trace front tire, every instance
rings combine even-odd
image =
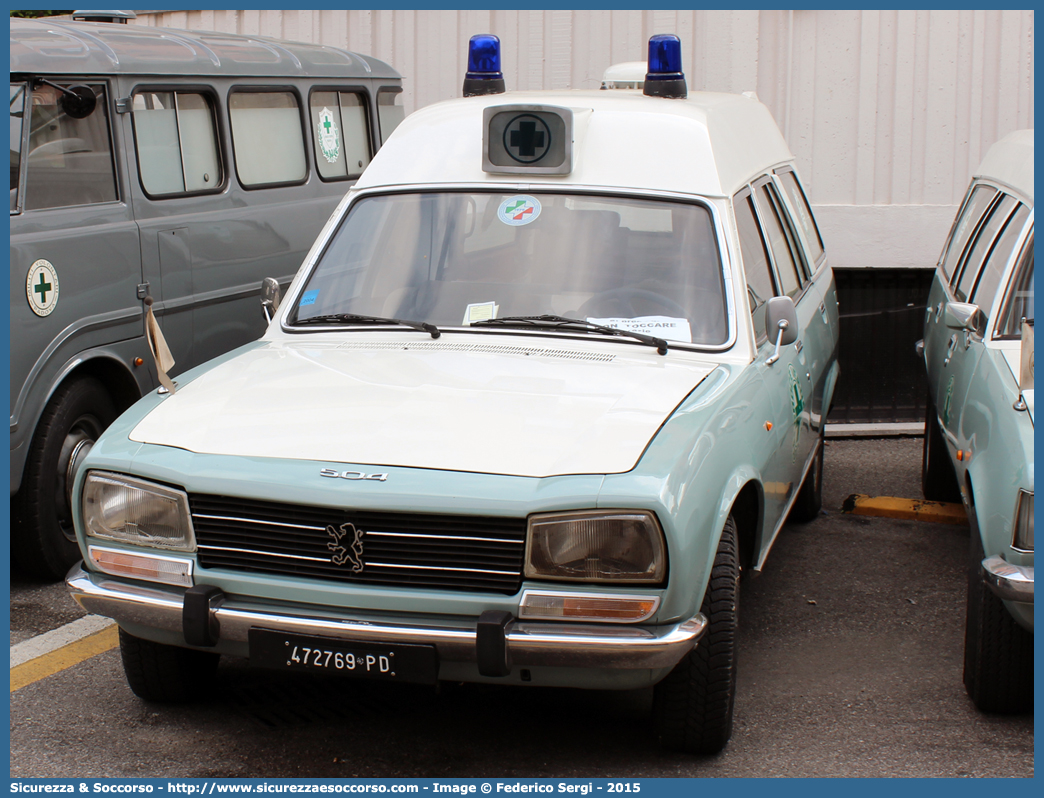
[[[81,377],[63,384],[47,404],[33,437],[20,490],[12,503],[12,555],[27,574],[50,581],[60,580],[80,557],[73,527],[69,493],[76,470],[84,455],[117,415],[112,399],[101,383],[93,377]]]
[[[136,637],[120,628],[119,633],[121,657],[126,678],[131,690],[145,701],[159,703],[186,703],[197,699],[206,693],[212,684],[220,656],[216,653],[184,648],[162,644]]]
[[[949,502],[961,502],[960,490],[954,469],[949,457],[944,437],[939,424],[935,407],[929,396],[927,402],[924,438],[922,453],[922,491],[924,498],[930,501]]]
[[[706,631],[694,649],[655,687],[653,713],[660,742],[666,748],[699,754],[715,754],[723,748],[731,737],[736,680],[736,643],[740,572],[736,524],[731,515],[726,522],[714,561],[708,587],[700,609],[710,622]]]
[[[973,523],[968,572],[968,591],[964,663],[964,683],[969,696],[980,711],[1009,714],[1031,712],[1033,707],[1033,636],[1016,622],[1002,602],[982,581],[981,562],[985,555],[978,530]]]

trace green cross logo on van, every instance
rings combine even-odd
[[[29,304],[35,314],[42,317],[50,314],[56,307],[59,295],[59,281],[56,271],[51,263],[44,259],[39,259],[32,264],[27,275],[26,286],[26,291]]]
[[[319,119],[317,133],[321,152],[328,162],[333,163],[338,160],[340,153],[340,141],[338,129],[333,114],[329,108],[323,107],[318,114]]]

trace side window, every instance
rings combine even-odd
[[[765,183],[755,189],[756,204],[760,220],[764,228],[783,293],[792,297],[801,291],[802,275],[799,269],[798,250],[790,232],[785,226],[775,199],[773,186]]]
[[[956,300],[963,302],[969,296],[985,259],[999,231],[1007,220],[1017,203],[1015,199],[1008,195],[1003,195],[999,201],[995,203],[984,219],[972,244],[951,283]]]
[[[133,95],[132,116],[139,173],[143,189],[150,196],[157,197],[222,189],[223,175],[218,150],[215,117],[211,103],[205,95],[197,92],[138,91]]]
[[[1005,339],[1018,339],[1021,335],[1021,319],[1034,320],[1034,250],[1033,239],[1031,235],[1026,244],[1008,287],[996,331],[995,337]]]
[[[405,117],[405,110],[402,104],[402,88],[383,88],[378,91],[377,99],[381,143],[383,144]]]
[[[768,338],[765,328],[765,303],[775,292],[769,259],[762,233],[758,223],[749,190],[744,190],[734,197],[734,206],[741,251],[754,330],[759,344]]]
[[[307,176],[307,165],[299,104],[295,93],[287,91],[264,91],[260,92],[237,92],[230,95],[229,110],[236,169],[241,184],[246,187],[303,182]]]
[[[944,277],[949,280],[953,274],[960,257],[985,210],[997,195],[997,190],[989,186],[980,185],[973,188],[968,196],[952,230],[943,254],[940,259],[940,264]]]
[[[25,209],[41,209],[115,201],[117,196],[105,88],[101,85],[89,85],[98,100],[94,112],[82,119],[75,119],[65,114],[58,105],[59,89],[41,83],[31,91],[30,132],[26,156]]]
[[[789,169],[776,174],[785,191],[796,214],[796,222],[801,229],[808,244],[813,263],[818,264],[826,252],[806,198],[794,172]]]
[[[345,179],[351,177],[358,177],[371,159],[369,129],[366,110],[367,105],[365,95],[355,92],[313,91],[310,97],[310,111],[315,147],[316,166],[321,178],[325,180]]]
[[[21,153],[26,87],[24,83],[12,83],[10,99],[10,176],[11,180],[10,191],[10,208],[12,212],[17,209],[18,201],[18,194],[21,160]]]
[[[979,304],[984,313],[988,314],[992,307],[996,291],[1002,275],[1029,215],[1029,209],[1020,203],[1016,211],[1009,219],[987,259],[977,283],[970,295],[970,301]]]

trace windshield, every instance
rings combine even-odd
[[[718,346],[728,340],[724,281],[711,214],[704,205],[588,195],[448,192],[375,196],[359,199],[339,228],[304,287],[290,323],[329,314],[357,314],[412,320],[453,328],[493,318],[550,314],[584,320],[687,343]]]

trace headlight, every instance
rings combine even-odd
[[[1013,539],[1013,548],[1031,553],[1034,549],[1034,493],[1020,490],[1016,511]]]
[[[587,511],[570,513],[533,515],[529,520],[526,551],[525,577],[563,581],[630,583],[661,583],[666,576],[666,549],[663,534],[655,516],[648,511]]]
[[[133,478],[108,472],[92,471],[85,478],[83,497],[83,510],[86,533],[94,537],[165,549],[191,551],[196,548],[187,498],[185,492]]]

